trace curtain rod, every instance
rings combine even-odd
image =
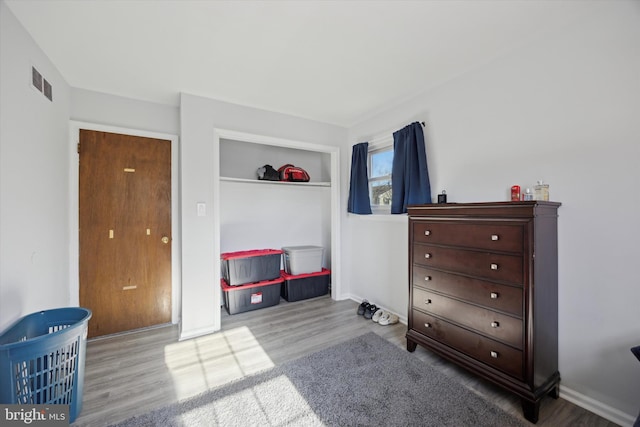
[[[393,141],[393,133],[400,129],[394,130],[388,130],[384,132],[379,132],[373,137],[369,140],[369,146],[374,148],[379,145],[384,145],[389,142],[389,140]],[[423,127],[427,127],[425,121],[418,121]],[[400,128],[401,129],[407,125]]]

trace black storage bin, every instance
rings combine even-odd
[[[280,301],[281,287],[284,279],[280,277],[272,280],[238,286],[229,286],[224,279],[221,279],[221,286],[224,296],[224,302],[226,310],[230,315],[260,309],[266,307],[278,305]]]
[[[223,253],[221,257],[222,276],[229,286],[234,286],[276,279],[280,277],[280,265],[282,250],[270,249],[263,249],[259,250],[253,250]]]
[[[297,301],[312,298],[328,294],[331,275],[331,271],[324,268],[319,272],[297,275],[291,275],[282,270],[281,275],[284,281],[282,285],[281,295],[287,302]]]

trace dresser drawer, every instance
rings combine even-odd
[[[423,290],[419,288],[413,288],[413,307],[423,310],[443,318],[451,320],[458,324],[475,330],[490,337],[506,343],[519,349],[523,347],[523,325],[522,320],[499,313],[474,305]]]
[[[522,225],[510,225],[487,223],[472,223],[428,221],[414,221],[413,226],[413,238],[414,242],[441,244],[489,250],[523,253],[524,229]]]
[[[523,367],[523,353],[518,350],[442,320],[414,309],[412,313],[413,319],[410,327],[414,330],[455,349],[520,380],[524,380]]]
[[[414,244],[413,249],[413,263],[428,267],[433,267],[494,280],[498,280],[516,284],[523,284],[523,256],[499,254],[484,252],[419,244]]]
[[[510,286],[454,274],[447,273],[418,266],[413,266],[413,284],[428,289],[433,290],[494,309],[506,312],[521,317],[523,312],[523,288]]]

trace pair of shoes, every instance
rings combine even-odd
[[[359,315],[364,315],[365,313],[365,312],[370,305],[366,299],[365,298],[358,308],[357,313]]]
[[[399,319],[400,318],[396,315],[392,313],[388,312],[384,312],[380,317],[378,321],[379,324],[384,326],[393,324],[398,323]]]
[[[366,309],[364,313],[364,318],[367,319],[372,319],[372,318],[379,309],[375,304],[370,304]]]
[[[384,314],[388,313],[387,311],[379,309],[379,310],[374,313],[371,320],[374,322],[378,323],[380,319]]]

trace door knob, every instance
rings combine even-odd
[[[162,243],[167,244],[169,242],[169,238],[167,236],[163,236],[161,239]]]

